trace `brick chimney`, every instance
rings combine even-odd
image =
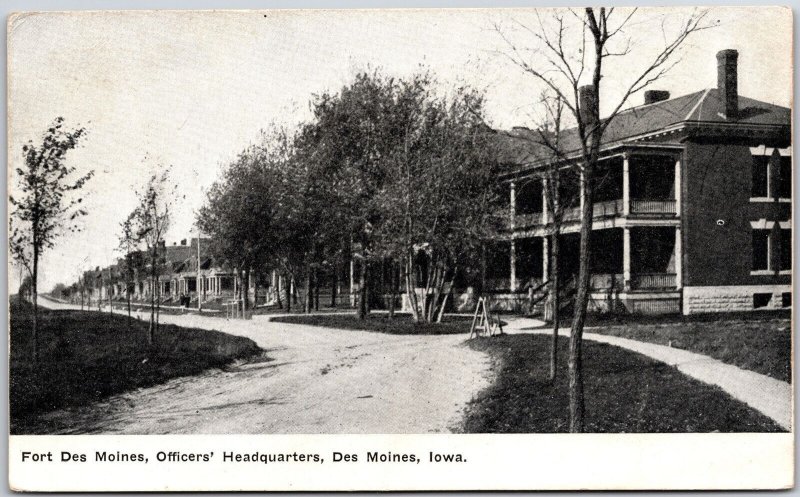
[[[670,99],[670,92],[661,90],[648,90],[644,92],[644,104],[650,104]]]
[[[579,87],[579,113],[583,122],[586,127],[587,131],[599,121],[599,116],[594,114],[592,110],[596,105],[597,101],[597,95],[593,86],[591,85],[587,85]]]
[[[735,119],[738,113],[738,98],[737,67],[738,53],[736,50],[728,49],[717,52],[718,88],[719,97],[722,103],[722,107],[721,112],[726,119]]]

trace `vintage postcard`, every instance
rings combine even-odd
[[[607,7],[584,8],[18,12],[8,16],[8,126],[9,486],[18,491],[314,490],[782,489],[794,486],[792,354],[793,174],[792,160],[793,14],[789,7]]]

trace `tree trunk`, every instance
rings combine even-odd
[[[242,294],[242,318],[245,318],[248,310],[250,309],[249,293],[250,281],[250,269],[247,265],[242,274],[243,278],[242,284],[240,286],[240,290]]]
[[[160,285],[158,281],[158,274],[155,279],[156,283],[154,291],[156,298],[156,304],[155,325],[154,329],[156,336],[159,330],[160,310],[160,300],[161,294],[160,289]],[[155,338],[155,334],[153,338]]]
[[[126,297],[128,320],[128,327],[130,327],[131,321],[131,298],[130,294],[131,294],[132,283],[130,279],[130,273],[128,269],[130,266],[130,255],[126,258],[128,259],[126,271],[127,278],[126,281]]]
[[[367,296],[368,298],[367,279],[367,263],[366,259],[361,259],[359,267],[359,293],[357,313],[357,318],[361,320],[365,319],[368,313]]]
[[[454,284],[455,274],[456,268],[453,271],[452,279],[445,282],[444,286],[445,290],[442,292],[443,298],[438,310],[437,315],[436,322],[441,323],[445,312],[446,306]]]
[[[33,363],[36,364],[39,358],[38,355],[38,265],[39,251],[34,243],[33,252],[33,266],[31,286],[33,306],[32,355]]]
[[[407,255],[406,260],[406,267],[405,276],[406,290],[414,322],[420,322],[420,313],[419,304],[416,292],[416,282],[414,276],[413,258],[411,255]]]
[[[582,335],[587,311],[589,296],[590,264],[590,244],[592,225],[593,206],[592,201],[591,166],[594,161],[590,159],[590,163],[585,165],[581,173],[581,198],[583,202],[581,214],[581,221],[579,251],[579,272],[570,339],[569,358],[568,364],[569,370],[569,396],[570,418],[570,433],[583,433],[584,425],[584,397],[582,359]]]
[[[315,300],[314,305],[315,311],[319,311],[320,298],[319,297],[319,274],[317,269],[315,267],[313,278],[314,294]]]
[[[291,285],[290,283],[291,279],[287,277],[284,285],[285,296],[286,300],[287,312],[291,313]]]
[[[307,264],[306,268],[305,281],[305,292],[304,313],[308,314],[311,312],[313,303],[312,275],[312,269],[310,264]]]
[[[397,288],[398,284],[397,277],[397,270],[396,266],[392,260],[390,263],[390,269],[391,273],[390,280],[389,319],[393,319],[395,312],[395,304],[397,293]]]
[[[337,262],[333,267],[333,273],[331,283],[331,301],[330,306],[334,309],[337,305],[337,297],[338,297],[337,293],[339,270],[339,266]]]
[[[155,273],[156,255],[152,255],[151,260],[151,305],[150,322],[148,328],[148,334],[147,338],[148,342],[148,345],[153,345],[155,321],[155,291],[156,287],[155,278]]]
[[[559,312],[560,300],[559,296],[560,288],[558,261],[559,253],[558,230],[554,228],[555,232],[550,237],[551,252],[550,257],[551,303],[551,316],[553,320],[553,332],[551,341],[550,362],[550,374],[549,378],[552,384],[555,380],[557,365],[557,360],[559,321],[560,317]]]

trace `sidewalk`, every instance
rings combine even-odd
[[[585,339],[608,344],[633,351],[675,367],[681,372],[704,383],[717,386],[733,397],[769,417],[785,429],[791,430],[792,418],[792,384],[764,375],[739,368],[704,355],[681,349],[623,338],[591,333],[592,327],[587,327],[583,335]],[[551,334],[553,329],[543,327],[544,323],[538,320],[525,318],[509,319],[504,329],[507,334],[531,333],[538,334]],[[570,328],[559,329],[559,336],[569,336]]]

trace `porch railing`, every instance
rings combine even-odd
[[[642,215],[675,215],[677,212],[675,200],[665,199],[667,200],[630,200],[630,213]],[[593,217],[598,218],[620,216],[624,214],[624,203],[622,199],[597,202],[593,205]],[[544,224],[552,220],[550,214],[536,213],[529,214],[515,214],[514,223],[516,229]],[[580,206],[568,209],[564,209],[561,221],[566,223],[579,221],[581,216]]]
[[[631,275],[631,289],[653,289],[676,288],[676,274],[670,273],[637,273]]]
[[[531,213],[529,214],[516,214],[514,218],[515,228],[522,228],[542,224],[542,213]]]
[[[624,281],[623,274],[609,274],[597,273],[591,275],[590,288],[596,290],[601,290],[616,289],[620,290],[624,289]]]
[[[615,216],[623,214],[623,202],[620,198],[616,200],[597,202],[593,204],[593,218]],[[566,209],[563,214],[563,222],[577,221],[580,220],[581,214],[580,207],[574,207],[576,208]]]
[[[593,213],[594,217],[605,217],[621,215],[624,211],[623,206],[623,200],[619,199],[615,200],[594,203],[593,208]]]
[[[677,213],[675,200],[632,200],[630,202],[630,212],[633,214],[675,214]]]

